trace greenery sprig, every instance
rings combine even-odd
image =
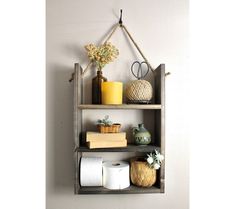
[[[109,121],[109,116],[107,115],[103,118],[105,119],[100,119],[97,121],[97,125],[111,126],[113,123],[110,119]]]
[[[156,169],[156,170],[159,169],[164,159],[164,156],[160,154],[160,152],[159,151],[155,149],[155,151],[149,154],[147,154],[148,158],[147,157],[147,161],[150,167]]]

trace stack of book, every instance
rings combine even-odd
[[[126,134],[125,132],[113,133],[107,133],[91,132],[87,132],[86,135],[86,139],[87,145],[90,149],[99,148],[125,147],[127,146]]]

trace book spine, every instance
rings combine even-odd
[[[126,138],[126,133],[120,133],[122,134],[118,133],[120,134],[87,134],[86,136],[86,140],[87,142],[92,141],[102,141],[100,140],[104,141],[102,140],[116,141],[125,140]]]
[[[88,142],[88,146],[90,149],[97,148],[110,148],[114,147],[112,148],[117,147],[126,147],[127,145],[127,140],[123,140],[125,141],[110,142]]]

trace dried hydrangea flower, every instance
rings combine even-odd
[[[97,65],[98,70],[100,70],[107,64],[114,61],[114,59],[116,59],[119,54],[119,52],[117,48],[109,42],[99,46],[98,47],[93,44],[89,44],[85,46],[85,48],[87,52],[89,59]]]

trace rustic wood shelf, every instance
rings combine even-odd
[[[147,188],[139,187],[132,185],[131,186],[125,189],[119,190],[110,190],[103,187],[80,187],[77,193],[78,194],[131,194],[148,193],[162,193],[161,189],[155,186],[154,186]]]
[[[159,104],[129,104],[113,105],[104,105],[96,104],[98,105],[94,104],[82,104],[78,105],[78,108],[81,109],[141,109],[139,110],[144,109],[161,109],[161,105]]]
[[[88,147],[84,146],[77,147],[76,146],[75,151],[82,152],[143,152],[143,153],[147,152],[151,152],[155,150],[156,149],[160,151],[160,147],[158,147],[154,145],[141,145],[139,146],[130,144],[126,147],[114,148],[105,148],[89,149]]]
[[[77,62],[75,65],[74,78],[74,139],[75,149],[74,153],[75,167],[75,180],[74,184],[75,194],[133,194],[156,193],[164,193],[165,187],[165,163],[162,164],[160,169],[158,172],[156,182],[154,186],[147,188],[139,187],[132,185],[124,190],[110,190],[103,187],[82,187],[80,184],[80,162],[83,152],[88,152],[93,156],[98,151],[100,155],[103,152],[112,154],[112,152],[122,152],[118,154],[121,155],[125,152],[128,153],[132,153],[136,157],[141,153],[141,155],[152,152],[156,149],[160,151],[163,156],[165,156],[165,74],[165,65],[163,64],[159,65],[153,72],[154,85],[153,87],[154,95],[152,104],[131,104],[111,105],[89,104],[84,104],[84,89],[83,70]],[[150,113],[153,120],[152,124],[148,124],[152,127],[152,138],[151,145],[139,146],[129,143],[127,147],[115,148],[102,148],[90,149],[85,145],[84,134],[86,131],[83,121],[84,110],[109,110],[107,109],[115,110],[142,110],[143,113],[149,113],[147,114],[143,114],[147,121]],[[150,110],[151,112],[145,111]]]

